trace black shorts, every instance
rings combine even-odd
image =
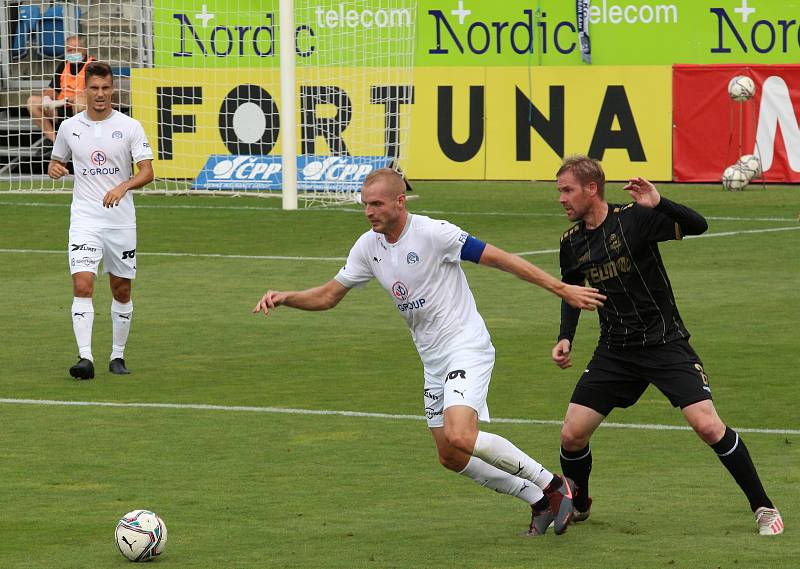
[[[588,407],[606,416],[616,407],[629,407],[638,400],[650,384],[654,385],[669,399],[673,406],[682,408],[700,401],[711,399],[711,389],[701,361],[687,340],[679,340],[662,345],[644,348],[613,350],[601,344],[597,347],[592,358],[578,382],[572,395],[571,402]]]

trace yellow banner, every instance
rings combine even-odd
[[[403,140],[409,117],[392,122],[388,116],[411,105],[411,141],[402,164],[411,179],[552,180],[563,156],[580,152],[602,160],[608,179],[620,180],[639,175],[655,180],[672,179],[671,67],[666,66],[646,67],[461,67],[417,68],[414,73],[413,101],[403,81],[380,70],[326,69],[326,79],[316,78],[314,69],[298,69],[298,140],[312,140],[298,145],[299,153],[329,154],[334,151],[367,156],[383,155],[391,141]],[[134,70],[132,81],[132,113],[144,126],[156,154],[154,166],[159,177],[194,179],[210,154],[280,154],[278,70],[262,69],[225,70],[159,69]],[[345,126],[330,128],[342,119]]]
[[[410,160],[407,170],[410,177],[425,179],[553,180],[563,156],[580,153],[601,159],[609,179],[625,179],[637,175],[659,180],[671,180],[671,67],[590,67],[489,68],[423,68],[415,70],[415,103],[413,111]]]
[[[143,124],[154,151],[154,169],[158,177],[194,179],[211,154],[254,155],[279,155],[281,151],[279,70],[258,68],[254,69],[136,69],[132,75],[132,114]],[[402,70],[359,68],[323,68],[324,78],[317,68],[297,69],[297,152],[301,154],[381,156],[390,155],[408,135],[408,118],[394,121],[388,118],[408,111],[411,100],[411,87]]]

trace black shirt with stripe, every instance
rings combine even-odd
[[[610,204],[606,218],[596,229],[588,230],[582,220],[562,235],[560,250],[560,263],[563,282],[571,284],[589,284],[608,297],[603,307],[598,310],[600,321],[600,343],[614,349],[659,345],[679,339],[688,339],[690,335],[680,316],[669,279],[658,248],[658,242],[681,238],[685,235],[702,234],[707,228],[707,221],[694,210],[662,197],[656,208],[647,208],[633,203],[625,205]],[[566,338],[572,342],[581,312],[562,301],[560,339]]]

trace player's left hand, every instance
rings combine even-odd
[[[124,197],[128,190],[124,184],[120,184],[120,185],[108,191],[105,195],[103,199],[103,206],[108,208],[113,207],[118,205]]]
[[[597,288],[589,288],[577,285],[565,285],[561,296],[571,307],[592,311],[603,306],[603,302],[607,297],[599,292]]]
[[[630,179],[628,183],[622,189],[628,192],[636,203],[644,207],[653,208],[659,204],[661,197],[655,186],[647,180],[641,177]]]

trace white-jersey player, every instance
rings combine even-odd
[[[77,379],[90,379],[95,376],[92,352],[93,297],[94,283],[101,260],[104,272],[108,272],[113,299],[111,308],[112,324],[112,348],[108,370],[116,374],[129,374],[124,359],[124,351],[129,333],[133,309],[131,298],[132,281],[136,274],[136,219],[131,190],[140,188],[153,180],[152,153],[141,123],[112,109],[113,75],[110,66],[102,62],[92,62],[86,66],[87,110],[64,121],[59,128],[48,170],[50,178],[58,179],[68,174],[67,163],[73,162],[74,183],[68,246],[69,264],[72,277],[74,298],[71,310],[74,331],[79,351],[79,361],[69,369],[70,374]],[[132,176],[132,162],[136,163],[138,172]]]
[[[423,401],[428,424],[436,444],[442,465],[496,491],[518,497],[531,505],[532,513],[528,535],[542,535],[553,521],[556,534],[565,532],[572,514],[572,482],[549,471],[506,439],[479,429],[478,421],[489,421],[487,395],[495,358],[495,351],[483,320],[478,311],[460,262],[464,260],[498,268],[553,292],[574,307],[592,310],[602,305],[604,298],[596,289],[567,285],[518,256],[484,243],[448,222],[410,214],[406,209],[405,182],[393,169],[380,169],[367,176],[362,189],[362,200],[372,229],[361,236],[351,250],[345,265],[332,280],[322,286],[302,291],[284,292],[268,290],[252,312],[269,314],[270,309],[283,305],[306,310],[323,310],[335,307],[351,289],[376,278],[392,298],[401,316],[406,320],[424,367]]]

